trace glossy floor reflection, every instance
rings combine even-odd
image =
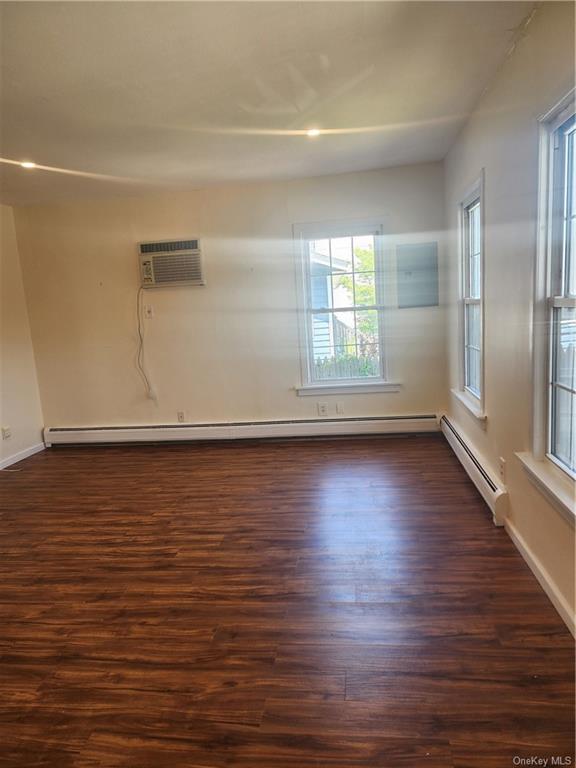
[[[0,627],[0,764],[8,766],[272,768],[429,766],[433,768],[486,768],[511,765],[514,756],[573,755],[573,643],[569,634],[505,532],[494,527],[488,511],[440,434],[408,437],[67,449],[46,451],[18,465],[19,472],[0,474]]]

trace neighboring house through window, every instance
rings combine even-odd
[[[300,293],[302,322],[303,386],[317,387],[326,384],[347,386],[385,383],[384,349],[382,327],[382,273],[381,230],[379,225],[352,224],[348,225],[313,225],[295,228],[300,245],[301,266],[300,275]]]

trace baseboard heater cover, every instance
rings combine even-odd
[[[508,508],[508,494],[506,488],[500,484],[486,468],[485,463],[481,460],[465,438],[455,427],[446,416],[441,416],[440,423],[442,432],[462,465],[492,512],[494,524],[498,526],[503,526],[506,520]]]
[[[439,428],[436,414],[408,416],[353,418],[328,420],[324,419],[197,424],[87,427],[52,427],[44,429],[44,438],[47,447],[58,444],[123,443],[175,441],[220,440],[277,437],[303,437],[364,434],[392,434],[437,432]]]

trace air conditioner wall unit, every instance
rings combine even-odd
[[[139,248],[141,283],[142,288],[157,288],[189,285],[190,286],[201,286],[205,284],[203,273],[200,243],[198,239],[164,241],[140,243]]]

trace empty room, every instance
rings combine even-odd
[[[300,1],[0,2],[0,767],[21,768],[499,768],[575,765],[576,187],[575,9],[573,2]]]

